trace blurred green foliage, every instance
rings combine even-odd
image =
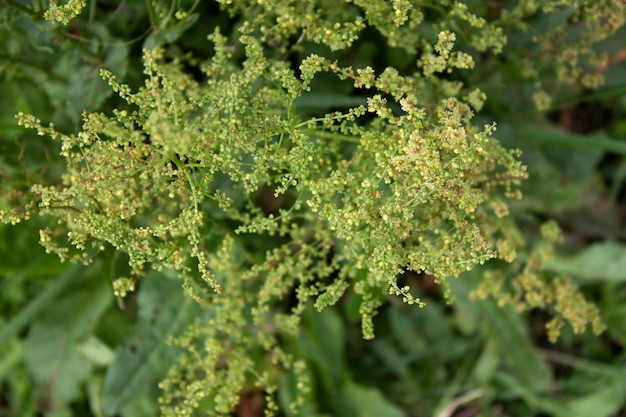
[[[297,335],[280,335],[280,346],[302,361],[288,368],[259,347],[249,349],[247,360],[270,372],[276,394],[254,384],[264,377],[250,373],[234,415],[245,417],[262,415],[266,394],[275,399],[279,415],[296,415],[289,405],[299,401],[302,416],[560,416],[626,416],[626,208],[626,66],[622,60],[626,34],[622,28],[589,47],[583,24],[575,25],[575,6],[542,11],[533,1],[521,2],[528,9],[521,19],[504,14],[516,1],[460,2],[491,23],[503,21],[509,39],[499,56],[484,51],[500,47],[495,43],[471,52],[477,65],[473,71],[441,77],[483,89],[488,98],[474,122],[478,126],[498,121],[497,139],[507,148],[519,148],[530,177],[522,185],[523,199],[510,203],[509,211],[519,234],[518,261],[511,265],[497,259],[448,281],[444,289],[425,274],[409,273],[402,277],[426,305],[423,310],[386,296],[374,320],[376,339],[362,340],[358,295],[347,293],[333,308],[304,310]],[[56,219],[36,215],[28,222],[0,227],[0,416],[154,417],[160,413],[158,384],[188,352],[186,329],[211,322],[220,313],[199,306],[185,294],[173,271],[150,271],[127,297],[114,296],[113,280],[130,274],[127,256],[107,246],[89,266],[61,263],[39,245],[39,229],[55,226]],[[64,134],[80,131],[83,112],[107,112],[127,106],[98,75],[102,67],[133,89],[143,84],[142,49],[162,48],[167,59],[181,59],[193,77],[203,77],[195,68],[214,54],[205,38],[218,25],[232,46],[235,65],[244,58],[243,47],[235,42],[244,18],[254,15],[271,22],[274,17],[260,2],[241,2],[227,11],[209,1],[90,1],[68,25],[46,21],[46,2],[5,0],[0,6],[0,210],[29,203],[32,184],[60,184],[65,170],[58,145],[16,125],[16,113],[34,114]],[[332,39],[327,46],[305,41],[300,45],[299,33],[284,31],[265,39],[271,50],[296,63],[313,53],[344,61],[356,68],[370,66],[378,72],[391,65],[403,73],[414,72],[415,58],[399,36],[389,45],[380,34],[387,30],[382,21],[376,29],[368,27],[349,49],[338,50],[345,38]],[[544,325],[567,309],[554,293],[555,305],[519,306],[513,277],[522,273],[547,286],[567,275],[599,309],[606,331],[599,336],[562,326],[560,338],[552,344]],[[328,73],[315,78],[311,92],[300,97],[296,106],[304,117],[366,104],[366,97]],[[553,46],[533,39],[561,26],[565,45],[586,49],[582,74],[572,64],[560,73],[551,68]],[[411,29],[436,42],[436,19],[452,2],[442,1],[424,6],[423,24]],[[482,44],[467,21],[456,22],[460,48]],[[563,233],[556,249],[546,244],[539,227],[551,219]],[[485,288],[485,276],[501,277],[510,299],[496,297],[499,289]],[[210,395],[194,406],[196,415],[212,415],[216,399]],[[248,252],[255,254],[280,243],[269,239],[246,242]],[[620,18],[597,10],[600,26]],[[578,7],[593,16],[592,2],[578,1]],[[592,91],[599,73],[606,79],[604,86]],[[289,310],[295,301],[286,299],[281,308]],[[359,13],[348,7],[347,16]]]

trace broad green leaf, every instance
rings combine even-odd
[[[469,294],[476,284],[471,282],[462,274],[460,278],[448,280],[448,282],[454,301],[452,305],[455,315],[455,324],[462,333],[468,335],[475,333],[479,324],[480,308],[474,300],[470,300]]]
[[[605,302],[603,306],[602,314],[601,314],[603,321],[606,325],[608,334],[624,348],[626,345],[626,305],[623,299],[619,299],[616,303]]]
[[[102,56],[97,55],[88,55],[80,49],[71,49],[59,57],[52,68],[50,74],[40,75],[40,80],[57,112],[61,112],[76,124],[81,119],[83,111],[93,111],[97,109],[113,94],[112,90],[102,78],[99,73],[101,67],[109,69],[118,77],[124,78],[126,72],[129,48],[127,44],[120,40],[109,35],[106,29],[101,26],[94,26],[95,31],[100,37],[99,41],[107,44],[106,55]]]
[[[523,152],[521,159],[528,168],[529,178],[522,183],[523,200],[512,202],[511,206],[521,210],[532,210],[542,212],[556,212],[579,207],[590,193],[595,193],[600,188],[595,176],[596,168],[605,152],[626,153],[626,143],[612,139],[603,134],[581,135],[573,134],[545,123],[539,122],[530,127],[522,128],[515,127],[515,120],[510,120],[499,125],[498,138],[509,147],[521,148]]]
[[[524,138],[525,145],[531,144],[544,146],[556,146],[564,148],[592,150],[615,153],[617,154],[626,155],[626,142],[614,139],[603,133],[596,133],[588,135],[580,135],[572,133],[552,127],[543,127],[540,129],[522,129],[516,135]]]
[[[509,373],[529,390],[533,392],[544,392],[552,385],[552,372],[531,342],[527,329],[520,315],[508,307],[498,308],[493,300],[480,301],[481,307],[485,315],[484,325],[483,329],[489,342],[493,344],[494,354],[498,355],[501,363],[507,365],[510,369]]]
[[[390,402],[376,389],[364,387],[352,382],[347,382],[343,389],[343,395],[355,412],[352,416],[359,417],[405,417],[406,415],[402,410]]]
[[[523,199],[512,202],[511,206],[518,210],[545,212],[559,212],[568,209],[579,207],[582,203],[586,187],[579,183],[567,180],[563,171],[540,150],[525,150],[522,158],[524,163],[528,166],[529,178],[522,185]]]
[[[472,289],[476,287],[481,278],[480,268],[463,274],[457,279],[448,280],[454,301],[453,307],[455,312],[455,322],[461,331],[468,334],[474,334],[480,329],[485,308],[480,301],[470,300],[470,293]],[[488,385],[495,375],[502,360],[502,348],[501,343],[497,338],[487,335],[486,341],[480,341],[483,345],[482,350],[478,358],[473,365],[472,375],[478,383],[484,386]]]
[[[565,407],[561,401],[557,401],[548,396],[541,395],[537,393],[533,386],[522,382],[508,374],[501,372],[495,375],[496,381],[507,389],[511,391],[507,396],[510,400],[511,395],[523,399],[524,403],[528,406],[546,414],[532,414],[535,415],[548,415],[552,417],[572,417],[571,410]]]
[[[44,291],[40,293],[6,324],[0,332],[0,345],[4,344],[9,338],[18,333],[41,311],[44,309],[75,280],[81,276],[81,268],[75,265],[70,267],[53,281]],[[38,267],[40,263],[50,258],[37,258],[30,264],[25,266],[21,271],[16,274],[28,274],[31,268]],[[7,276],[7,280],[13,278]]]
[[[101,366],[108,366],[112,361],[114,356],[112,350],[97,337],[91,336],[83,343],[77,346],[78,351],[86,358],[90,360],[94,365]]]
[[[582,251],[575,255],[570,257],[557,256],[553,259],[543,261],[546,269],[556,273],[571,275],[577,278],[594,281],[611,281],[622,282],[626,281],[626,246],[615,242],[607,241],[607,242],[592,244]]]
[[[322,372],[326,373],[332,377],[334,381],[339,382],[345,377],[344,340],[343,324],[335,311],[329,307],[319,312],[307,310],[303,316],[304,336],[301,340],[303,347],[307,355],[316,365]]]
[[[626,368],[616,368],[611,378],[596,381],[594,389],[589,393],[585,395],[580,395],[573,399],[565,402],[565,404],[572,412],[571,416],[580,417],[594,416],[595,417],[608,417],[615,416],[626,404]]]
[[[339,303],[339,307],[342,311],[343,317],[345,317],[346,322],[350,324],[360,324],[362,319],[359,310],[362,300],[361,296],[360,296],[353,291],[347,291],[346,295],[341,303]],[[360,279],[364,278],[365,273],[362,271],[356,272],[357,278],[355,279]]]
[[[428,319],[433,315],[423,316],[424,310],[418,311],[413,307],[408,307],[403,304],[389,310],[389,323],[396,339],[401,347],[409,352],[419,350],[427,350],[427,335],[421,332],[427,327]],[[440,329],[431,329],[435,331]]]
[[[532,28],[532,30],[522,29],[516,31],[509,35],[508,42],[505,51],[522,47],[526,50],[531,47],[535,43],[534,39],[537,35],[537,33],[543,33],[554,29],[557,25],[562,23],[572,15],[575,11],[575,9],[571,7],[565,7],[548,14],[544,13],[536,13],[529,22],[529,24]]]
[[[99,263],[87,269],[82,268],[78,271],[73,268],[71,274],[80,275],[80,281],[74,281],[72,286],[56,299],[56,303],[48,305],[30,327],[26,343],[25,360],[28,368],[46,400],[60,409],[79,396],[81,384],[91,375],[93,364],[79,353],[78,346],[88,339],[100,317],[113,300],[110,283],[98,273]]]
[[[398,377],[405,380],[411,377],[410,369],[409,365],[413,357],[409,357],[399,352],[396,345],[392,340],[380,338],[381,339],[376,339],[371,342],[373,350],[380,359],[381,359],[388,369]]]
[[[342,408],[344,399],[340,397],[338,391],[346,378],[344,350],[344,341],[345,343],[343,324],[333,308],[327,308],[319,312],[309,309],[304,312],[302,321],[303,329],[298,344],[303,356],[316,367],[326,402],[326,408],[339,412]]]
[[[394,341],[406,354],[406,361],[416,361],[434,355],[440,360],[453,360],[465,355],[468,345],[466,341],[455,335],[453,322],[449,319],[442,306],[425,297],[426,307],[422,309],[402,303],[389,308],[389,323],[395,337]]]
[[[119,349],[105,376],[102,393],[104,414],[108,416],[117,414],[124,408],[146,410],[143,399],[149,398],[154,412],[157,406],[157,385],[167,372],[178,351],[166,344],[166,340],[184,330],[199,313],[199,307],[190,299],[184,296],[180,282],[160,273],[152,273],[143,278],[138,297],[139,322],[132,335],[128,337],[124,346]]]
[[[102,409],[100,392],[101,392],[103,377],[99,373],[98,375],[94,375],[87,381],[86,386],[86,394],[89,401],[89,406],[90,410],[94,417],[104,417],[102,413]]]
[[[463,402],[468,402],[472,400],[483,396],[485,392],[481,389],[475,389],[471,391],[467,392],[468,380],[475,366],[476,362],[474,355],[466,355],[458,365],[454,371],[454,375],[451,381],[448,382],[443,394],[441,397],[437,406],[435,415],[445,415],[444,413],[449,412],[454,409]]]
[[[19,341],[15,339],[0,348],[0,378],[4,378],[23,358],[24,352],[24,348],[23,343],[20,339]]]
[[[473,374],[476,379],[476,381],[482,385],[488,385],[498,370],[498,366],[501,361],[501,353],[498,342],[495,338],[490,338],[485,345],[483,350],[477,362],[474,367]]]
[[[191,28],[197,21],[200,15],[198,13],[194,13],[187,16],[183,19],[172,25],[164,29],[158,28],[145,40],[143,47],[145,49],[153,49],[158,46],[175,42],[183,33]]]

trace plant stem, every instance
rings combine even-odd
[[[155,11],[151,0],[146,0],[146,4],[150,23],[152,28],[155,30],[159,27]]]

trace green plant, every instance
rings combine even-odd
[[[40,229],[40,243],[63,259],[89,264],[101,258],[115,257],[111,271],[115,295],[122,301],[152,270],[178,276],[187,294],[199,304],[192,324],[170,341],[187,351],[173,365],[161,386],[161,415],[174,416],[201,414],[228,415],[240,401],[240,391],[254,382],[266,391],[266,413],[290,413],[307,406],[309,372],[298,344],[302,318],[312,308],[320,311],[347,297],[358,300],[351,308],[361,316],[363,337],[374,338],[373,318],[392,295],[411,305],[424,306],[421,296],[405,276],[432,276],[452,300],[449,279],[493,259],[493,271],[484,274],[474,296],[492,296],[519,309],[552,308],[556,317],[548,323],[554,340],[565,321],[578,333],[591,321],[596,331],[601,330],[597,309],[586,301],[567,277],[545,274],[542,267],[561,238],[555,222],[542,226],[543,239],[525,239],[510,212],[509,200],[522,198],[518,187],[527,175],[518,151],[505,149],[494,137],[495,122],[479,127],[474,122],[487,97],[471,74],[477,64],[496,69],[534,90],[534,101],[541,110],[550,107],[545,75],[555,74],[557,82],[594,86],[602,80],[594,69],[606,58],[592,47],[623,25],[623,2],[522,2],[514,7],[443,1],[431,5],[408,1],[326,2],[221,2],[238,23],[227,37],[217,28],[210,37],[215,49],[210,58],[167,47],[195,22],[194,8],[147,2],[147,12],[152,33],[143,57],[144,84],[136,89],[118,80],[125,77],[102,68],[101,74],[122,100],[110,112],[83,112],[81,129],[61,128],[20,111],[18,123],[58,142],[64,171],[58,182],[37,184],[12,196],[0,219],[15,224],[41,213],[59,221]],[[351,64],[348,52],[358,47],[365,27],[377,29],[376,41],[394,49],[399,67]],[[345,94],[346,103],[314,115],[316,95],[329,82]],[[54,7],[45,17],[66,23],[79,9]],[[296,381],[297,393],[274,395],[285,375]],[[546,55],[554,50],[545,45],[560,45],[561,55],[554,61]],[[501,54],[513,64],[503,65],[490,54]],[[538,59],[522,57],[531,46]],[[524,35],[532,21],[537,35]],[[507,39],[516,39],[517,45],[506,48]],[[570,25],[583,22],[573,33]]]

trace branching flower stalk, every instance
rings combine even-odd
[[[85,113],[79,134],[62,134],[31,115],[18,114],[19,124],[59,141],[67,170],[60,185],[32,187],[32,202],[0,214],[2,221],[16,223],[38,213],[59,218],[57,230],[41,230],[41,244],[64,259],[87,262],[108,245],[128,255],[132,278],[124,277],[115,283],[116,294],[125,295],[148,269],[177,271],[188,294],[212,312],[208,323],[196,322],[185,335],[172,342],[188,350],[163,382],[162,415],[189,417],[206,398],[213,402],[215,415],[226,415],[237,405],[239,391],[252,380],[264,386],[269,414],[277,410],[275,366],[294,374],[305,393],[307,376],[303,362],[289,353],[283,338],[297,336],[300,314],[311,305],[318,311],[336,303],[348,290],[360,295],[363,337],[374,337],[373,316],[389,295],[422,307],[424,303],[414,289],[401,283],[407,271],[431,275],[446,289],[446,280],[496,257],[512,263],[522,244],[508,215],[507,199],[522,197],[516,186],[527,176],[518,151],[504,149],[494,137],[495,123],[478,128],[471,120],[486,99],[484,92],[440,75],[473,69],[476,64],[472,54],[455,49],[457,37],[453,30],[471,33],[464,41],[476,50],[501,53],[507,38],[499,25],[537,11],[526,3],[493,22],[470,12],[464,3],[441,1],[435,8],[441,20],[428,26],[438,34],[434,40],[419,35],[426,5],[410,1],[296,2],[278,0],[222,2],[230,12],[243,14],[241,42],[246,52],[241,66],[232,64],[233,48],[217,29],[210,37],[216,48],[212,60],[201,68],[207,82],[200,82],[184,71],[181,58],[170,59],[160,47],[144,53],[145,85],[135,92],[104,69],[101,74],[128,106],[111,114]],[[390,43],[413,53],[420,49],[414,74],[401,74],[395,69],[353,68],[311,53],[297,67],[274,56],[286,50],[293,36],[322,44],[336,50],[352,45],[366,24],[377,28]],[[307,95],[317,75],[331,73],[368,99],[366,104],[304,120],[300,115],[296,100]],[[554,290],[536,291],[537,299],[524,299],[535,307],[555,303],[561,316],[583,330],[594,311],[574,315]],[[280,206],[269,214],[258,202],[268,188]],[[268,353],[272,362],[260,370],[249,358],[260,349]],[[521,281],[520,294],[529,295],[537,281]],[[486,285],[480,294],[497,296],[500,289]],[[292,295],[296,301],[286,311],[280,304]],[[301,397],[289,406],[296,409],[302,401]]]

